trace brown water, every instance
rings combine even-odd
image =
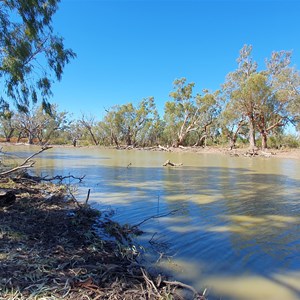
[[[149,220],[140,227],[146,232],[139,240],[154,261],[159,257],[159,251],[165,251],[169,257],[161,262],[160,266],[168,272],[174,273],[177,279],[185,281],[200,289],[208,287],[210,294],[209,299],[239,299],[243,300],[276,299],[294,300],[300,298],[300,160],[230,157],[214,154],[172,153],[76,148],[56,148],[43,153],[37,161],[37,174],[86,176],[84,183],[78,186],[79,190],[78,198],[84,199],[88,189],[91,188],[90,203],[101,210],[110,207],[116,210],[115,218],[122,223],[136,224],[149,217],[179,209],[178,213],[162,218]],[[34,148],[15,147],[7,150],[25,158],[27,152],[35,152]],[[173,168],[166,168],[161,165],[168,159],[176,163],[183,163],[183,167]],[[160,247],[153,248],[149,243],[150,238]]]

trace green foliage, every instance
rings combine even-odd
[[[118,147],[122,142],[129,146],[145,145],[149,139],[155,139],[157,129],[159,126],[158,119],[158,115],[153,97],[149,97],[143,99],[135,108],[132,103],[115,106],[108,110],[103,122],[107,124],[108,136],[110,137],[111,143],[116,145]]]
[[[299,137],[293,134],[279,134],[270,137],[270,142],[269,144],[271,148],[281,149],[284,148],[299,148],[300,146],[300,142]]]
[[[14,129],[19,133],[19,137],[26,137],[29,144],[33,144],[35,139],[40,144],[44,144],[50,141],[51,138],[59,131],[64,131],[68,127],[69,123],[67,119],[67,113],[58,111],[57,105],[50,105],[51,114],[45,112],[42,105],[38,106],[39,107],[34,106],[29,109],[25,112],[21,111],[14,114],[13,120],[14,124]]]
[[[291,52],[287,51],[273,52],[270,59],[266,63],[266,69],[260,72],[257,71],[257,63],[251,58],[252,46],[245,45],[240,52],[237,70],[228,74],[225,84],[223,86],[223,91],[226,100],[225,109],[226,113],[223,116],[223,126],[238,122],[242,120],[246,120],[248,124],[249,140],[251,147],[255,146],[256,131],[261,135],[262,148],[267,148],[267,137],[279,127],[284,127],[289,123],[297,124],[300,119],[300,73],[291,66]]]
[[[175,146],[184,145],[191,133],[197,132],[197,141],[194,143],[198,144],[203,136],[203,134],[207,136],[207,127],[213,123],[213,121],[219,113],[219,107],[217,101],[219,93],[220,92],[210,93],[205,89],[203,95],[198,94],[193,97],[193,89],[195,85],[194,83],[186,83],[186,78],[182,78],[174,81],[174,91],[169,94],[173,99],[173,101],[169,101],[165,103],[165,109],[164,120],[166,124],[165,132],[169,137],[168,142]]]
[[[4,88],[0,103],[3,109],[12,98],[19,110],[26,112],[28,109],[30,99],[34,104],[41,98],[44,109],[49,110],[50,106],[48,100],[51,95],[51,86],[54,79],[60,80],[65,66],[76,55],[73,51],[64,47],[63,39],[53,33],[53,29],[51,24],[53,15],[57,11],[58,0],[32,0],[28,1],[18,0],[1,1],[0,8],[0,75]]]

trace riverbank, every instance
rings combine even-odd
[[[138,229],[120,225],[110,220],[109,213],[102,213],[92,209],[87,205],[78,203],[74,197],[69,195],[65,186],[39,182],[27,177],[16,177],[12,178],[1,178],[0,187],[2,194],[11,195],[0,199],[0,298],[9,300],[16,299],[148,299],[205,299],[191,287],[178,282],[172,282],[158,274],[149,274],[145,268],[139,263],[139,254],[138,247],[134,243],[134,235],[141,233]],[[181,291],[182,287],[189,292],[188,296],[184,297]]]
[[[225,147],[218,146],[198,147],[167,147],[169,148],[159,146],[155,147],[136,148],[130,147],[122,147],[118,148],[114,147],[94,146],[79,146],[76,148],[99,148],[110,149],[110,148],[122,150],[139,151],[162,151],[179,153],[184,152],[190,153],[209,154],[216,154],[234,156],[243,156],[250,150],[247,147],[243,148],[238,148],[231,150]],[[284,148],[282,149],[268,149],[264,151],[258,150],[256,151],[259,157],[260,156],[276,158],[296,159],[300,159],[300,149],[296,148]],[[22,146],[29,145],[22,143],[10,143],[0,142],[0,147],[11,146]],[[51,147],[60,148],[75,148],[71,145],[50,145]],[[39,148],[40,146],[35,145]]]

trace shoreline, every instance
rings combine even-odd
[[[179,281],[170,281],[164,274],[155,274],[148,271],[138,258],[144,256],[142,252],[137,251],[138,247],[135,242],[135,236],[143,233],[138,228],[127,225],[121,225],[111,220],[110,213],[101,212],[92,208],[86,203],[79,203],[72,194],[68,193],[67,186],[41,182],[30,176],[20,177],[0,177],[0,279],[0,293],[3,298],[8,300],[19,299],[64,299],[68,300],[91,299],[115,299],[119,300],[150,299],[156,300],[163,299],[207,299],[192,287]]]
[[[80,146],[75,147],[71,145],[64,145],[50,144],[46,146],[49,146],[54,148],[89,149],[112,149],[130,151],[164,151],[172,153],[183,153],[212,154],[216,154],[232,156],[248,156],[244,155],[250,150],[247,147],[243,148],[238,148],[231,150],[226,147],[217,146],[198,147],[177,147],[179,148],[170,147],[168,148],[159,146],[151,147],[138,148],[130,147],[122,147],[118,148],[113,146],[97,146],[93,145],[85,146]],[[264,151],[258,149],[257,152],[258,156],[262,156],[270,158],[296,159],[300,159],[300,148],[271,149],[271,148]],[[38,145],[30,145],[26,143],[14,143],[0,142],[0,148],[4,146],[12,147],[14,146],[18,147],[21,146],[36,147],[40,148],[44,146]]]

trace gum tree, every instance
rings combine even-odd
[[[217,103],[216,99],[218,92],[214,93],[210,93],[205,89],[203,95],[198,94],[194,96],[193,93],[194,83],[186,83],[186,78],[183,78],[174,80],[174,91],[170,93],[170,97],[174,99],[165,103],[165,109],[164,120],[166,124],[165,133],[169,135],[169,140],[172,141],[173,146],[177,147],[184,144],[188,136],[192,133],[196,133],[198,137],[196,144],[200,143],[207,134],[207,127],[212,123],[217,111]]]
[[[265,75],[264,86],[267,86],[268,90],[268,97],[265,102],[261,102],[256,118],[257,126],[262,139],[262,149],[267,148],[267,139],[270,133],[275,131],[279,128],[284,128],[288,123],[297,126],[300,120],[300,76],[299,72],[296,68],[291,66],[292,53],[289,51],[280,51],[278,52],[273,52],[270,59],[266,61],[267,68],[265,72],[261,72]]]
[[[51,115],[44,111],[42,105],[38,107],[34,106],[26,111],[21,111],[15,114],[15,120],[16,128],[23,136],[27,138],[29,144],[33,144],[35,139],[41,144],[47,143],[56,132],[60,131],[64,131],[68,125],[67,113],[58,111],[57,105],[52,104],[50,108]]]
[[[256,129],[255,116],[255,104],[248,83],[249,77],[257,72],[257,63],[253,60],[251,56],[252,50],[252,46],[244,45],[244,47],[240,50],[240,54],[237,60],[238,66],[237,70],[232,72],[227,75],[225,84],[223,86],[223,91],[227,98],[227,102],[231,102],[230,109],[233,109],[241,115],[243,115],[247,121],[249,130],[249,138],[250,148],[254,148],[256,145],[255,133]]]
[[[285,51],[273,52],[270,59],[266,61],[266,69],[261,71],[257,71],[257,63],[251,58],[252,46],[245,45],[240,52],[237,70],[228,74],[223,89],[224,94],[226,98],[226,109],[233,110],[238,118],[243,118],[247,121],[248,127],[250,148],[256,147],[256,132],[259,132],[262,142],[262,149],[267,148],[267,139],[269,135],[280,127],[283,128],[290,123],[295,124],[299,123],[300,117],[300,77],[299,73],[295,68],[291,66],[291,52]]]
[[[131,103],[121,105],[117,105],[107,110],[107,114],[104,118],[104,123],[106,123],[109,130],[109,134],[112,144],[113,142],[118,148],[122,142],[129,146],[135,146],[143,144],[147,136],[147,132],[149,132],[153,123],[157,118],[158,114],[157,113],[155,102],[153,97],[149,97],[142,99],[136,107]]]
[[[48,100],[51,95],[51,86],[54,80],[61,80],[64,67],[75,55],[73,51],[65,48],[63,38],[55,34],[52,25],[52,18],[58,7],[59,0],[6,0],[0,2],[0,76],[2,92],[0,96],[2,110],[7,107],[11,100],[14,102],[19,110],[27,111],[31,100],[35,104],[40,98],[44,108],[49,110],[50,106]]]
[[[10,142],[11,138],[12,138],[16,128],[15,120],[14,116],[14,112],[10,110],[6,109],[0,115],[0,130],[4,137],[6,142]]]

